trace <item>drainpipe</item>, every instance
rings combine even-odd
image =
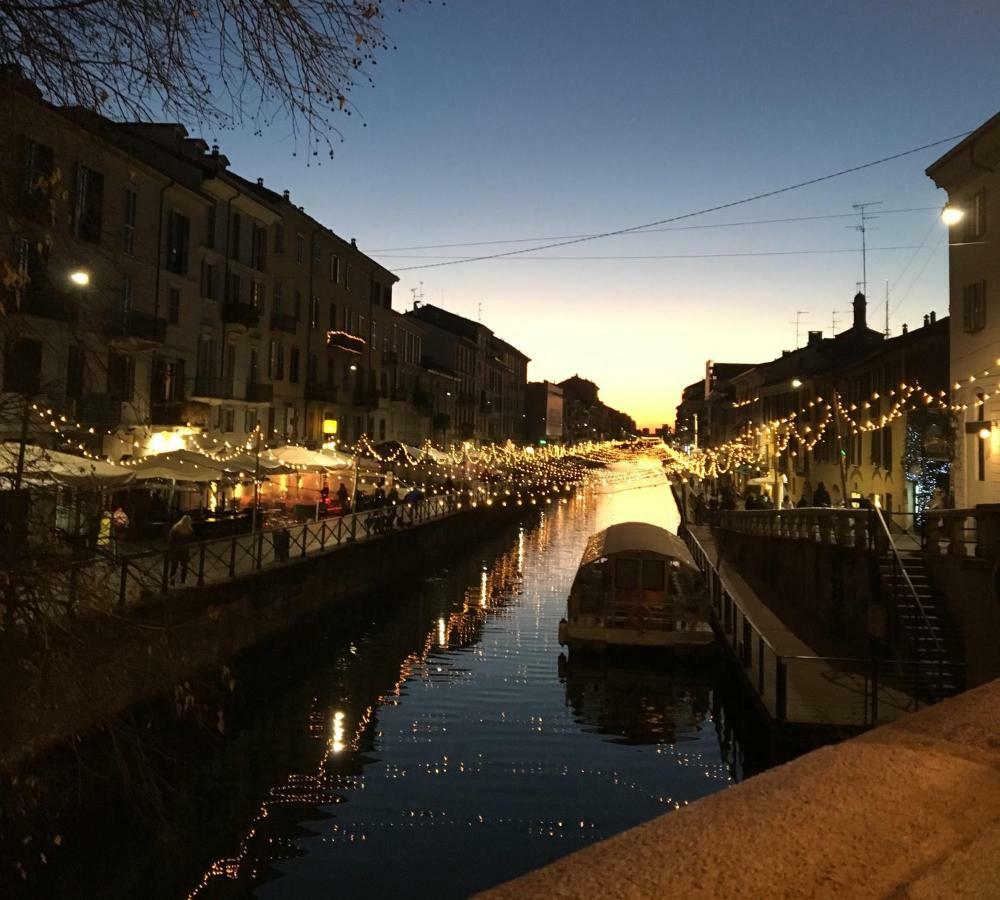
[[[163,228],[165,197],[165,192],[177,182],[172,177],[160,190],[158,206],[158,219],[156,265],[154,280],[154,304],[153,315],[154,321],[158,318],[159,302],[160,297],[163,248]],[[149,376],[149,401],[150,427],[152,427],[152,410],[154,390],[154,380],[156,376],[156,361],[157,355],[154,348],[151,355],[151,364]],[[135,453],[134,432],[132,453]]]

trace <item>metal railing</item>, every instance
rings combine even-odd
[[[116,556],[111,550],[99,551],[98,557],[67,563],[53,568],[51,594],[61,598],[55,605],[61,610],[110,612],[128,607],[175,588],[217,585],[297,560],[330,552],[344,545],[358,543],[449,516],[466,507],[463,497],[452,494],[426,498],[416,503],[382,507],[342,516],[262,529],[226,537],[192,542],[181,547]]]
[[[695,536],[685,526],[682,535],[707,583],[715,625],[740,665],[752,689],[771,718],[778,723],[866,728],[891,721],[921,706],[922,684],[930,683],[940,663],[919,661],[900,661],[875,657],[861,658],[790,654],[780,652],[724,586],[718,571]]]

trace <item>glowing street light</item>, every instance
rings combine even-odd
[[[75,285],[81,287],[85,287],[89,285],[90,281],[90,273],[85,270],[79,269],[71,272],[69,276],[70,281]]]
[[[802,382],[799,378],[794,378],[791,383],[792,388],[799,388],[802,386]]]
[[[979,432],[979,437],[984,440],[990,439],[991,434],[991,429],[987,427],[982,427]]]
[[[965,214],[961,208],[955,207],[948,204],[943,209],[941,215],[941,219],[944,224],[948,226],[955,225],[963,219]]]

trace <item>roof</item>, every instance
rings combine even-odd
[[[686,546],[678,536],[667,530],[649,523],[637,522],[627,522],[613,525],[591,536],[584,551],[580,566],[587,565],[602,557],[626,552],[643,551],[677,559],[686,565],[696,567]]]
[[[978,127],[957,144],[928,166],[924,173],[934,180],[934,173],[946,163],[955,158],[965,150],[971,147],[984,136],[989,133],[1000,124],[1000,113],[997,113]]]

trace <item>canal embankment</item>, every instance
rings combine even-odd
[[[0,705],[6,712],[0,742],[0,765],[7,768],[60,742],[84,733],[141,702],[173,692],[180,707],[196,702],[194,687],[199,681],[226,684],[234,657],[305,623],[324,610],[411,579],[503,530],[534,507],[479,506],[455,511],[400,530],[334,543],[324,552],[296,555],[199,587],[192,573],[188,585],[145,595],[142,601],[112,612],[83,614],[54,623],[30,639],[9,634],[0,665]]]
[[[721,897],[891,898],[994,897],[1000,880],[1000,684],[998,680],[845,742],[816,750],[791,762],[562,859],[545,868],[480,895],[485,900],[544,897],[553,900],[600,896],[612,900],[673,896],[713,899]]]

